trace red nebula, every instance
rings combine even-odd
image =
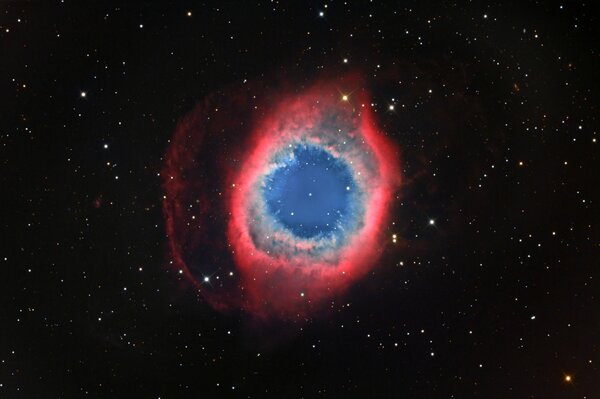
[[[261,318],[290,318],[309,315],[335,297],[376,266],[387,239],[383,235],[388,225],[390,204],[400,184],[399,150],[377,126],[371,106],[371,102],[363,81],[355,75],[319,82],[301,92],[279,92],[275,104],[271,103],[268,112],[236,122],[236,115],[228,114],[244,102],[234,95],[230,109],[223,108],[214,116],[215,102],[207,100],[179,124],[166,155],[162,176],[165,195],[163,203],[172,265],[197,287],[206,300],[217,309],[239,308]],[[333,113],[345,123],[344,128],[368,155],[367,161],[361,163],[361,155],[351,154],[356,160],[356,170],[362,173],[365,192],[364,215],[360,228],[350,234],[347,242],[321,258],[310,255],[311,248],[304,248],[302,242],[296,243],[295,251],[267,251],[257,245],[251,230],[253,218],[248,212],[248,199],[267,160],[283,139],[316,126]],[[204,284],[204,277],[213,269],[205,269],[213,262],[210,258],[218,259],[222,273],[218,286]],[[227,282],[233,266],[235,267],[235,285]],[[209,176],[205,169],[201,174],[196,168],[206,168],[220,176]],[[231,162],[232,154],[241,154],[235,162]],[[208,192],[220,192],[218,198]]]

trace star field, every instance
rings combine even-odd
[[[391,1],[122,3],[54,1],[37,2],[3,1],[0,14],[0,157],[2,200],[0,263],[0,398],[188,398],[192,397],[287,398],[596,398],[600,389],[600,266],[598,116],[598,22],[591,3],[498,1],[488,3]],[[207,298],[224,292],[248,299],[252,286],[235,262],[237,248],[226,233],[231,214],[221,209],[244,182],[223,179],[223,169],[241,170],[253,125],[271,112],[281,92],[300,94],[317,82],[355,73],[361,76],[370,97],[363,99],[362,86],[340,83],[331,92],[337,103],[357,113],[372,113],[383,136],[400,149],[395,163],[400,186],[394,191],[378,243],[381,250],[373,269],[311,313],[296,312],[284,319],[261,320],[243,306],[220,309]],[[325,152],[298,148],[292,149],[303,164],[289,164],[268,176],[262,193],[273,217],[300,236],[310,238],[346,226],[357,185],[347,166]],[[203,240],[193,256],[195,268],[182,268],[171,249],[165,212],[168,151],[186,115],[196,115],[187,122],[209,132],[202,142],[194,142],[194,177],[203,183],[179,203],[184,226]],[[294,300],[314,307],[322,298],[305,288],[288,292]]]

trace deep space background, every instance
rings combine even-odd
[[[598,19],[591,2],[439,2],[391,1],[129,2],[49,0],[0,2],[0,184],[2,209],[0,259],[0,398],[192,398],[196,397],[283,398],[600,398],[600,328],[598,96]],[[204,99],[242,92],[259,104],[226,115],[234,121],[252,112],[259,117],[280,86],[305,88],[320,78],[359,72],[370,89],[377,124],[401,149],[402,186],[393,205],[382,257],[371,273],[315,315],[298,320],[257,321],[242,311],[219,312],[208,306],[201,293],[170,267],[162,207],[161,169],[176,123]],[[219,266],[223,280],[234,266],[231,260],[200,254]],[[219,195],[218,174],[206,170],[206,191]],[[231,140],[209,150],[217,155],[237,145]],[[248,131],[242,125],[240,142]]]

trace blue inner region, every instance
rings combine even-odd
[[[302,238],[309,238],[317,236],[334,234],[337,230],[345,228],[351,222],[352,203],[356,188],[352,174],[346,163],[334,157],[327,151],[317,146],[305,145],[299,145],[276,161],[282,165],[266,177],[263,189],[263,194],[268,210],[274,218],[295,235]]]

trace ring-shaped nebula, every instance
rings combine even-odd
[[[355,281],[377,266],[384,245],[390,207],[400,183],[399,153],[397,148],[377,126],[368,92],[363,81],[355,75],[318,82],[306,89],[281,92],[250,117],[238,107],[248,108],[252,105],[237,98],[244,97],[233,92],[220,110],[213,100],[206,100],[179,123],[166,155],[162,174],[165,193],[163,205],[170,248],[169,264],[193,284],[215,309],[240,309],[263,318],[289,318],[307,315],[334,300]]]

